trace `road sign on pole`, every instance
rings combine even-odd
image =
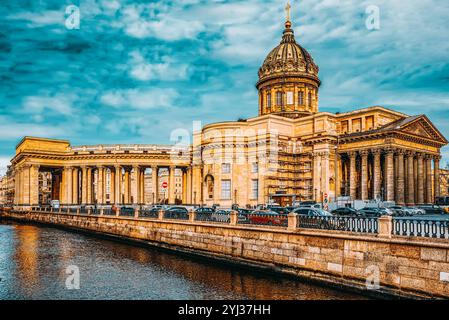
[[[163,182],[162,184],[162,188],[166,189],[168,187],[168,183],[167,182]]]

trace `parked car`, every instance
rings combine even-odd
[[[396,205],[394,206],[389,207],[393,212],[393,216],[411,216],[415,214],[415,213],[412,209],[405,207]]]
[[[425,210],[422,209],[417,207],[406,207],[406,209],[410,211],[412,215],[422,215],[426,214]]]
[[[196,213],[209,213],[211,214],[216,211],[212,208],[208,207],[200,207],[195,210]]]
[[[266,210],[256,210],[247,216],[248,222],[255,224],[270,225],[284,225],[287,223],[287,219],[288,219],[286,215],[278,214],[277,212]]]
[[[380,208],[374,208],[366,207],[361,209],[360,208],[359,212],[362,216],[371,217],[379,217],[383,215],[383,213],[378,209]]]
[[[300,207],[309,208],[322,209],[322,205],[319,203],[313,203],[315,204],[307,203],[302,203],[300,206]]]
[[[268,210],[273,211],[280,214],[287,214],[291,211],[288,211],[286,208],[279,206],[268,206]]]
[[[221,209],[222,210],[218,210],[211,214],[211,220],[213,221],[230,223],[230,216],[231,210]],[[239,210],[234,210],[238,212],[238,223],[245,223],[248,221],[247,217],[248,216],[244,214],[239,212]]]
[[[120,215],[127,216],[134,216],[135,211],[133,207],[121,207],[120,210]],[[115,211],[112,207],[111,209],[114,214],[116,214],[116,210]],[[117,207],[115,207],[116,208],[117,210]]]
[[[440,206],[436,205],[422,205],[418,206],[419,209],[423,209],[424,210],[426,214],[444,214],[445,212]]]
[[[174,206],[165,210],[165,215],[168,217],[175,219],[180,219],[184,218],[184,219],[188,217],[188,210],[184,207]]]
[[[356,209],[348,207],[340,207],[342,208],[338,208],[330,212],[334,215],[343,216],[359,216],[360,214]]]
[[[309,207],[301,207],[296,209],[292,212],[299,214],[297,215],[310,216],[315,216],[328,217],[333,216],[332,214],[322,209]]]

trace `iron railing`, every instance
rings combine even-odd
[[[133,217],[134,217],[135,213],[133,208],[129,208],[123,207],[120,210],[120,216]]]
[[[179,211],[165,211],[163,217],[166,219],[186,220],[190,219],[188,213]]]
[[[361,233],[378,233],[378,219],[376,218],[355,217],[335,216],[307,216],[297,215],[297,227],[300,228],[314,229],[331,230],[345,231]]]
[[[140,209],[139,212],[139,217],[144,218],[153,218],[157,219],[159,216],[159,215],[158,211],[145,209]]]
[[[287,227],[288,225],[288,216],[286,215],[260,214],[262,213],[251,213],[246,215],[246,219],[242,220],[243,219],[239,219],[238,224],[257,225],[270,226]]]
[[[215,222],[224,223],[230,223],[230,213],[220,212],[208,213],[202,212],[200,213],[195,213],[195,221]]]
[[[110,208],[103,208],[103,215],[111,216],[115,216],[116,215],[115,211],[114,211]]]
[[[392,234],[400,236],[421,237],[449,239],[449,220],[414,219],[404,218],[394,218],[393,223]]]

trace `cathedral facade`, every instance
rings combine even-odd
[[[287,205],[297,201],[313,200],[318,202],[342,199],[387,201],[409,205],[432,203],[440,193],[439,176],[440,149],[448,143],[446,139],[425,115],[411,116],[379,106],[372,107],[336,114],[319,111],[319,68],[308,51],[296,42],[291,23],[288,19],[279,45],[269,52],[258,73],[258,116],[233,122],[223,122],[207,125],[193,133],[193,143],[188,147],[152,145],[125,145],[71,146],[69,141],[26,137],[17,145],[15,157],[11,161],[11,178],[14,182],[14,203],[18,206],[37,206],[42,199],[39,181],[42,172],[49,172],[50,198],[66,205],[136,205],[160,203],[174,203],[229,206],[234,204],[252,206],[274,202]],[[161,183],[161,176],[165,176],[166,183]]]

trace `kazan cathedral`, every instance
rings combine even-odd
[[[175,146],[127,144],[72,146],[69,141],[31,137],[24,137],[17,146],[9,171],[13,184],[13,201],[16,206],[28,207],[42,204],[42,176],[49,177],[45,183],[52,200],[59,200],[62,205],[143,205],[159,203],[175,203],[229,206],[236,204],[243,206],[253,206],[273,201],[282,205],[291,204],[295,201],[335,201],[339,199],[387,201],[409,205],[432,203],[439,194],[439,175],[440,149],[448,143],[445,138],[425,115],[409,115],[379,106],[374,106],[338,114],[319,111],[319,68],[307,50],[296,42],[289,13],[280,43],[270,51],[259,70],[256,86],[259,94],[257,116],[244,120],[209,124],[193,133],[193,144],[182,150]]]

